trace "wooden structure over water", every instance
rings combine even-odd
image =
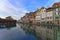
[[[4,19],[0,18],[0,27],[11,27],[16,26],[16,20],[14,20]]]

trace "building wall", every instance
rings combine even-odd
[[[45,23],[46,21],[46,8],[41,8],[41,24],[42,22]]]
[[[40,14],[41,16],[40,11],[40,9],[38,9],[35,13],[36,18],[35,16],[36,23],[40,23],[41,18]]]
[[[33,24],[35,21],[35,16],[34,12],[30,14],[29,15],[29,22],[30,20]]]
[[[46,22],[53,23],[53,11],[52,10],[47,12],[46,13]]]
[[[59,10],[60,12],[60,7],[56,7],[58,8],[54,8],[53,12],[54,16],[54,23],[56,24],[60,24],[59,22],[60,20],[60,14]],[[56,22],[55,23],[55,21],[56,21]]]

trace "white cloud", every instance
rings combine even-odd
[[[59,2],[60,2],[60,0],[48,0],[46,5],[44,6],[47,7],[51,7],[54,3]]]
[[[12,16],[16,19],[20,19],[18,18],[22,16],[27,12],[28,12],[24,7],[18,8],[14,6],[7,0],[0,0],[0,10],[5,11],[3,12],[7,12],[3,14],[6,14],[7,13]],[[18,3],[19,5],[19,3],[15,1],[17,5]],[[2,14],[1,18],[3,16]],[[1,16],[1,12],[0,14]],[[21,6],[22,6],[22,5],[21,4]]]
[[[60,0],[55,0],[55,2],[60,2]]]
[[[0,15],[0,18],[5,18],[5,16]]]

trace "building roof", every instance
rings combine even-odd
[[[53,4],[54,9],[56,7],[60,7],[60,2],[57,2]]]
[[[53,7],[50,7],[46,9],[46,12],[53,10]]]
[[[29,16],[33,16],[34,14],[35,13],[30,13]]]
[[[9,22],[16,22],[16,20],[14,20],[4,19],[0,18],[0,21]]]

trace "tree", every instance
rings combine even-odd
[[[14,19],[10,16],[6,17],[6,19],[12,20]]]

